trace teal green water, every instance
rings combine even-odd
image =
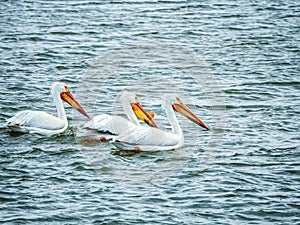
[[[299,224],[300,192],[299,116],[300,108],[300,4],[295,1],[201,1],[0,1],[0,68],[0,121],[0,222],[10,224],[232,224]],[[85,120],[73,115],[71,108],[66,107],[71,127],[62,135],[50,138],[10,133],[3,127],[5,120],[21,110],[32,109],[56,113],[49,96],[49,87],[55,81],[65,81],[71,90],[92,116],[102,113],[122,113],[118,107],[117,96],[124,89],[134,90],[138,94],[146,109],[155,111],[158,124],[165,129],[169,129],[160,106],[160,95],[168,92],[177,93],[188,99],[190,108],[213,129],[210,133],[200,130],[189,121],[179,117],[187,142],[183,148],[166,152],[142,153],[129,156],[116,155],[113,146],[108,143],[81,143],[78,126]]]

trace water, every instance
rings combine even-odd
[[[49,138],[9,133],[2,127],[0,135],[1,172],[0,187],[0,221],[9,224],[93,224],[295,224],[300,223],[299,212],[300,204],[299,131],[300,93],[299,64],[300,14],[298,1],[251,1],[247,3],[240,1],[101,1],[1,1],[0,8],[1,55],[0,106],[1,124],[18,111],[31,108],[56,113],[49,97],[49,86],[55,81],[65,81],[82,104],[93,115],[103,112],[122,113],[118,107],[117,97],[120,91],[134,87],[147,110],[153,109],[156,113],[157,122],[167,130],[158,94],[170,91],[178,93],[189,101],[189,106],[206,122],[213,128],[211,133],[200,130],[187,120],[180,118],[187,144],[182,148],[166,152],[142,153],[129,156],[115,155],[110,143],[94,144],[82,144],[78,138],[78,127],[83,119],[73,115],[70,108],[66,107],[71,127],[62,135]],[[195,82],[195,78],[202,78],[203,84]],[[195,57],[200,66],[195,66]]]

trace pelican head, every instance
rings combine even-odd
[[[200,119],[184,104],[180,98],[176,96],[175,99],[175,103],[172,104],[173,110],[180,113],[181,114],[190,120],[206,129],[206,130],[210,130],[210,128]]]
[[[153,119],[154,115],[154,112],[146,112],[145,110],[139,102],[139,101],[135,94],[131,92],[125,91],[123,91],[120,96],[120,99],[123,105],[124,110],[127,111],[127,115],[130,117],[131,121],[136,121],[135,123],[137,124],[138,122],[136,118],[137,117],[138,118],[147,124],[152,127],[156,127],[157,129],[157,126]]]
[[[135,95],[135,102],[131,104],[132,109],[137,117],[141,120],[148,124],[149,126],[158,128],[156,124],[153,119],[154,117],[154,111],[146,112],[140,103],[137,97]]]
[[[52,96],[56,94],[59,94],[61,99],[66,102],[70,105],[75,109],[81,113],[88,118],[90,118],[86,111],[83,108],[80,104],[71,93],[69,90],[69,89],[65,83],[59,82],[54,82],[52,86],[51,87],[51,92]]]

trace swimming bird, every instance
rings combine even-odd
[[[179,148],[184,145],[184,138],[182,130],[180,126],[176,117],[175,112],[177,112],[181,114],[200,126],[201,126],[207,130],[211,129],[201,120],[184,104],[180,98],[172,95],[165,95],[163,98],[162,105],[166,113],[172,128],[172,132],[164,131],[156,128],[140,126],[122,133],[120,134],[112,140],[112,144],[119,148],[128,149],[134,149],[137,147],[142,150],[146,151],[150,151],[169,150]]]
[[[95,130],[103,134],[104,140],[111,139],[115,136],[120,134],[123,132],[134,129],[140,126],[140,124],[137,118],[138,118],[149,125],[153,127],[157,127],[153,119],[153,115],[151,113],[147,113],[141,105],[138,100],[138,99],[134,93],[125,91],[120,94],[120,101],[122,105],[123,109],[129,120],[117,115],[101,114],[94,117],[83,126],[83,128]]]
[[[54,82],[51,87],[51,94],[52,98],[57,110],[58,117],[54,116],[42,111],[37,111],[27,110],[18,112],[16,115],[8,119],[6,125],[10,130],[23,133],[31,133],[49,136],[59,134],[65,131],[68,126],[68,122],[64,107],[62,100],[66,102],[85,116],[89,118],[89,116],[80,104],[74,97],[69,90],[66,84],[61,82]]]

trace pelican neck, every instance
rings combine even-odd
[[[57,110],[58,118],[62,119],[65,123],[66,124],[68,124],[67,118],[63,104],[62,100],[60,96],[60,92],[56,91],[53,94],[53,101],[55,105]]]
[[[166,100],[164,100],[163,105],[164,108],[170,123],[172,128],[172,131],[174,134],[182,136],[183,135],[182,130],[176,117],[175,113],[171,104],[171,103]]]
[[[130,98],[129,96],[125,96],[127,97],[122,98],[124,97],[119,98],[121,99],[122,106],[125,113],[130,121],[137,125],[139,125],[139,122],[131,107],[131,103]]]

